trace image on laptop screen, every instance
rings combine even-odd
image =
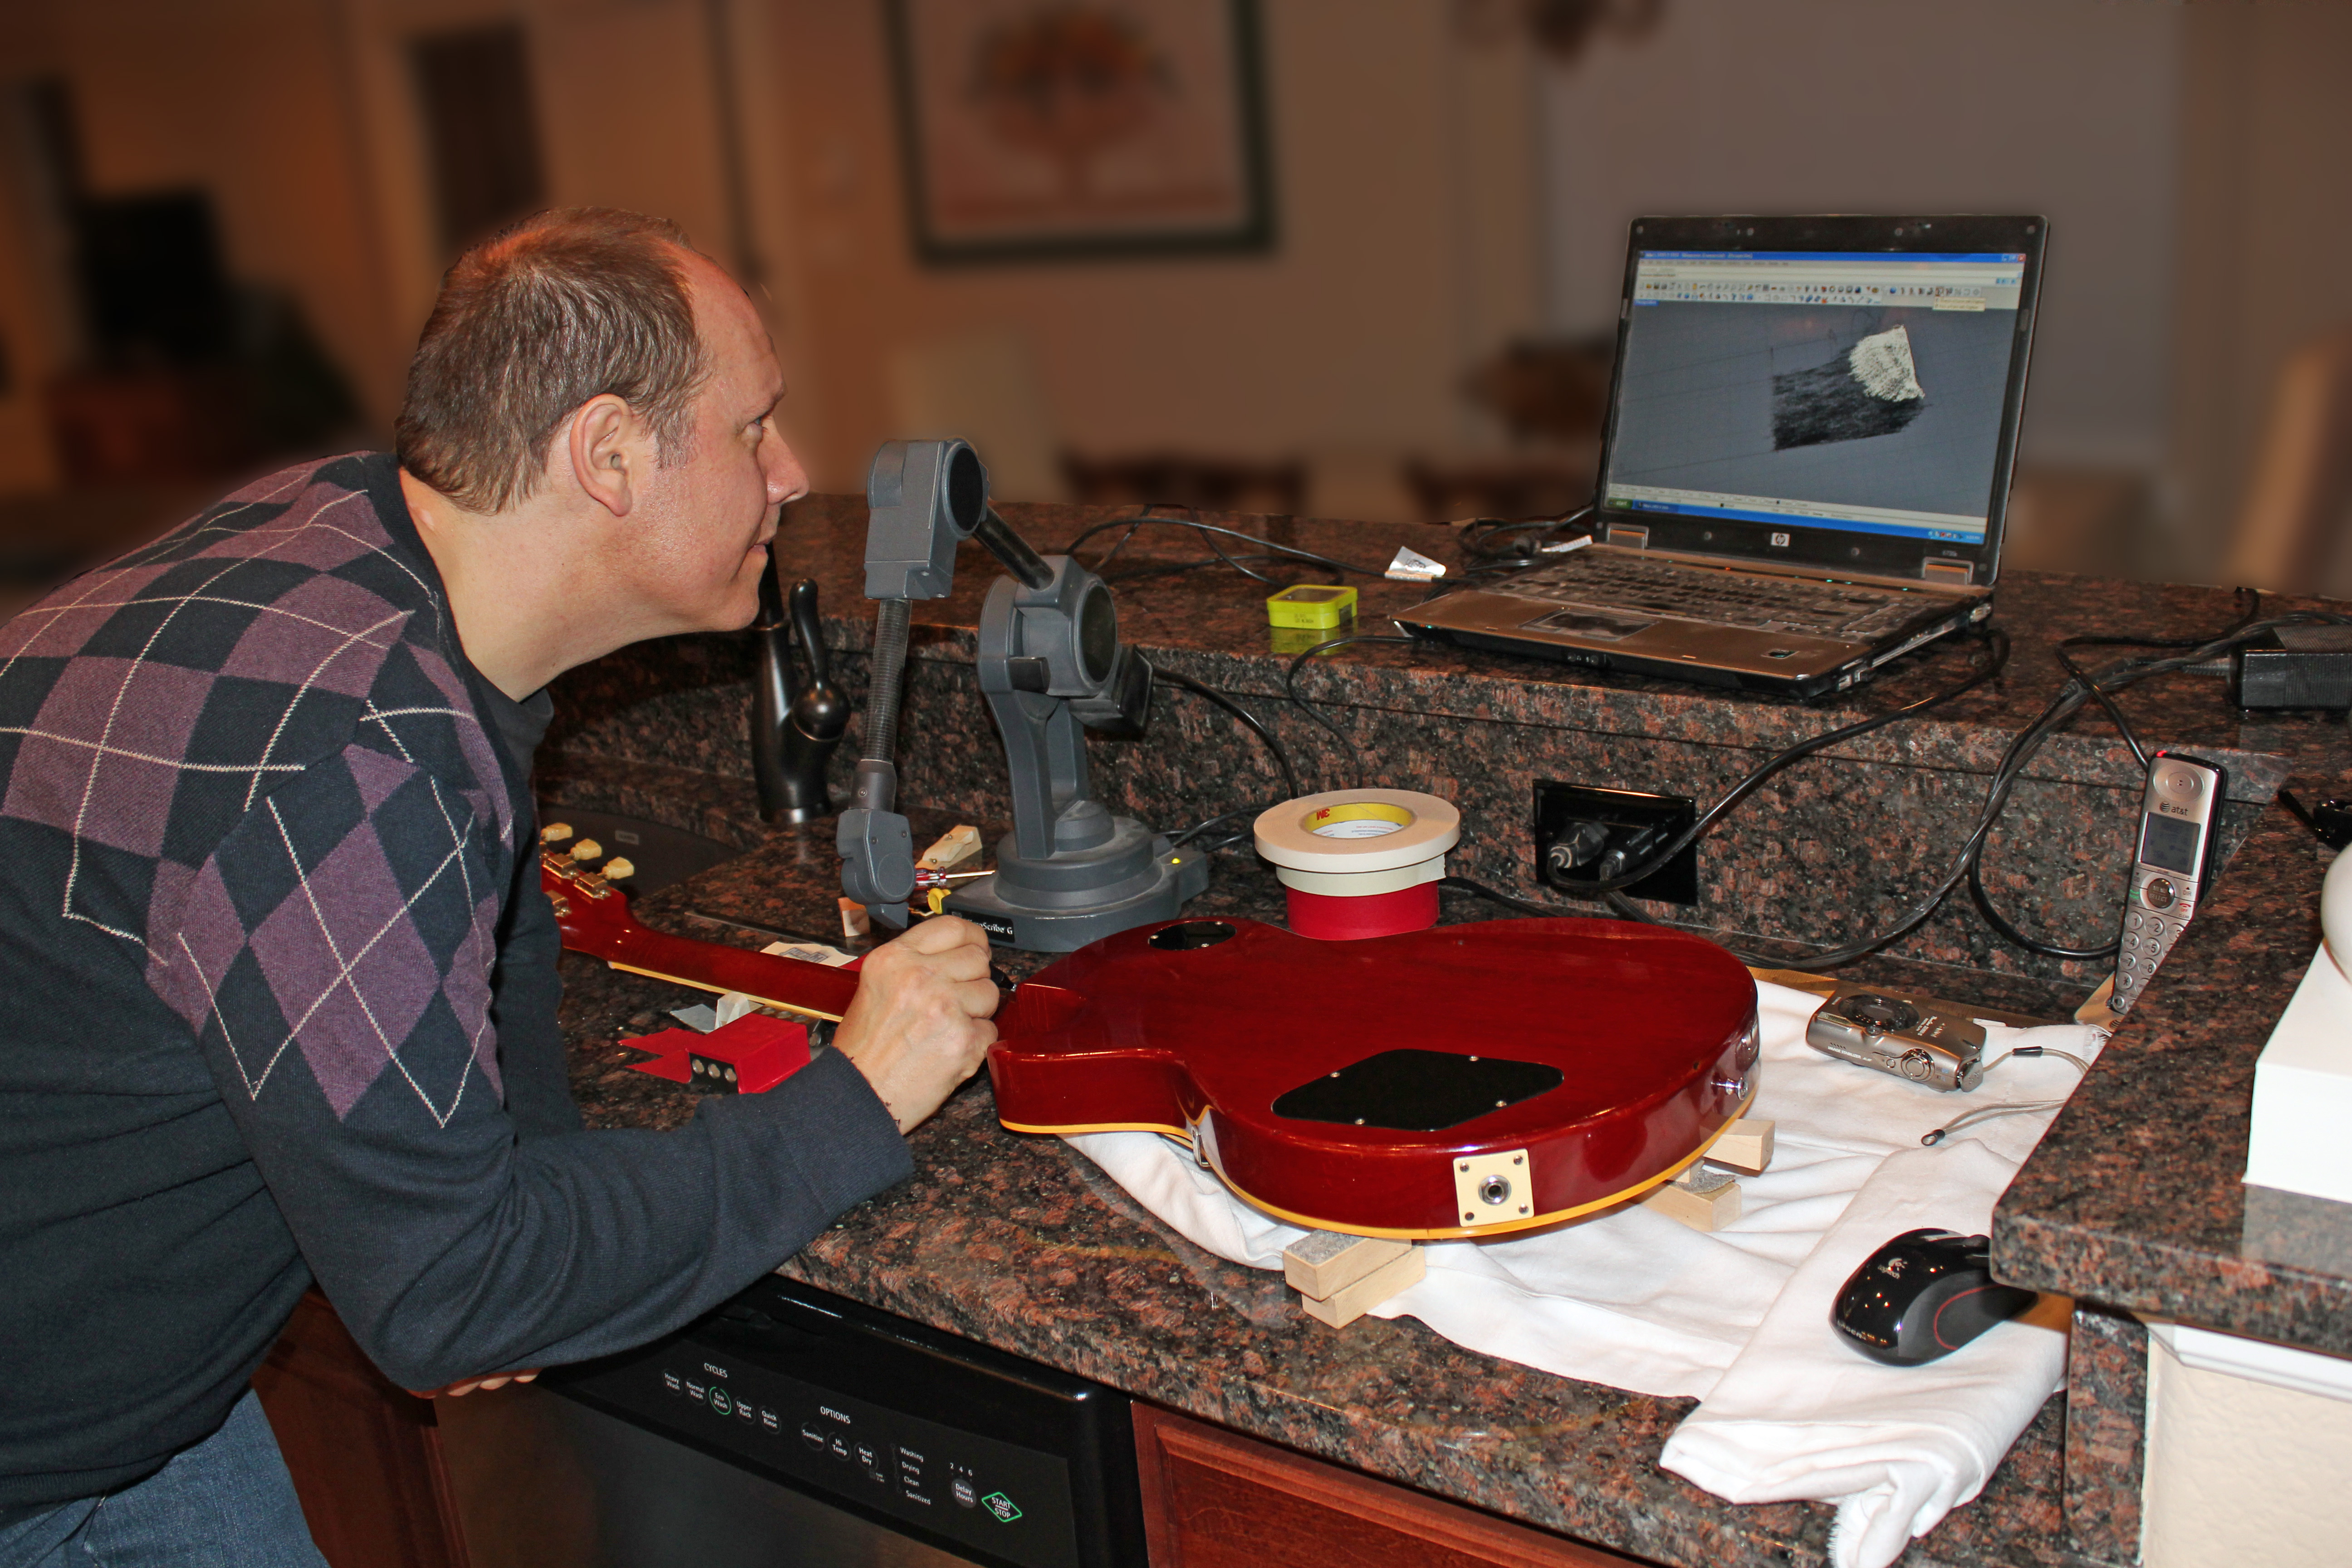
[[[1986,537],[2026,261],[2023,254],[1639,250],[1601,499],[1612,509],[1826,528],[1978,546]]]

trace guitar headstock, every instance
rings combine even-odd
[[[643,929],[631,913],[626,896],[608,879],[562,852],[543,850],[541,855],[541,888],[550,899],[565,947],[594,956],[609,957]]]

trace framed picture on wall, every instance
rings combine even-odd
[[[922,260],[938,263],[1269,249],[1273,232],[1255,0],[887,0],[914,247]]]

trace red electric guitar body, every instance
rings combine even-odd
[[[1556,1223],[1632,1199],[1693,1163],[1750,1099],[1759,1046],[1755,983],[1736,958],[1710,942],[1654,926],[1594,920],[1507,920],[1343,942],[1312,941],[1257,921],[1184,920],[1129,930],[1065,956],[1013,993],[996,1016],[1001,1037],[988,1055],[999,1117],[1012,1131],[1044,1133],[1150,1129],[1184,1140],[1236,1194],[1278,1218],[1314,1228],[1415,1239],[1494,1235]],[[541,870],[565,946],[639,973],[838,1020],[848,1009],[858,978],[845,970],[656,932],[637,922],[617,888],[550,853]]]
[[[1234,1192],[1279,1219],[1315,1228],[1414,1239],[1492,1235],[1559,1222],[1634,1197],[1691,1164],[1749,1100],[1759,1047],[1755,983],[1727,951],[1694,936],[1636,923],[1590,920],[1506,920],[1345,942],[1318,942],[1240,919],[1182,921],[1129,930],[1067,955],[1017,989],[989,1058],[1000,1118],[1008,1128],[1032,1133],[1150,1129],[1184,1139]]]
[[[615,968],[717,993],[740,992],[764,1004],[837,1021],[845,1014],[857,984],[856,974],[845,969],[657,932],[639,923],[630,911],[626,896],[598,874],[580,868],[561,854],[541,852],[542,888],[551,901],[563,947],[604,960]]]

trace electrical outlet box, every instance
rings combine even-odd
[[[1696,819],[1692,797],[1540,781],[1534,785],[1534,851],[1540,882],[1570,891],[1643,862]],[[1625,890],[1629,897],[1689,905],[1698,902],[1697,845],[1691,845],[1649,878]]]

